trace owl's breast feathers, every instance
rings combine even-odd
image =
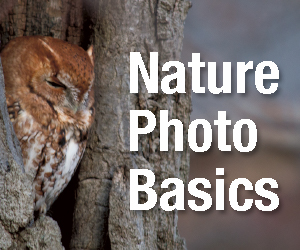
[[[25,170],[32,179],[35,193],[35,210],[39,210],[44,213],[49,209],[51,205],[66,186],[74,173],[86,147],[87,136],[89,125],[85,129],[81,129],[76,126],[61,126],[60,120],[54,120],[46,127],[36,122],[32,116],[28,112],[21,109],[16,101],[13,105],[9,105],[10,117],[21,145]]]
[[[42,212],[46,212],[70,180],[76,169],[77,165],[81,158],[86,145],[88,129],[91,124],[86,124],[86,128],[79,127],[75,125],[64,126],[58,119],[53,119],[51,123],[46,127],[35,121],[34,117],[22,109],[18,102],[14,102],[8,106],[9,115],[21,145],[24,163],[26,172],[31,176],[35,193],[35,210],[39,210]]]

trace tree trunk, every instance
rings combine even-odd
[[[0,202],[0,248],[6,249],[10,246],[14,248],[45,249],[61,249],[59,226],[62,231],[63,245],[68,249],[185,249],[184,240],[177,233],[177,211],[166,212],[160,208],[159,203],[150,211],[130,211],[129,206],[129,169],[145,168],[152,170],[156,178],[154,189],[159,197],[168,190],[160,188],[161,182],[167,178],[175,177],[187,182],[189,167],[189,152],[187,144],[187,132],[191,107],[191,91],[189,74],[186,74],[186,94],[165,95],[160,89],[158,94],[149,94],[140,76],[139,83],[139,94],[130,94],[130,51],[138,51],[142,55],[145,65],[149,65],[150,52],[159,52],[159,84],[163,76],[175,72],[161,72],[161,66],[168,61],[179,61],[182,47],[184,21],[191,3],[186,0],[116,0],[82,1],[54,0],[46,1],[18,0],[0,24],[0,36],[2,48],[13,37],[27,35],[50,35],[79,45],[86,49],[89,44],[94,43],[96,59],[95,67],[96,81],[96,119],[89,136],[89,142],[79,168],[71,182],[52,207],[52,218],[58,221],[59,228],[54,220],[47,216],[40,217],[32,226],[26,227],[32,218],[33,205],[30,186],[23,171],[17,141],[12,130],[6,129],[10,124],[4,102],[1,95],[1,118],[0,135],[4,135],[1,145],[0,188],[3,177],[8,184],[8,178],[14,178],[14,191],[7,183],[4,188],[6,196]],[[130,110],[151,110],[157,118],[157,126],[150,135],[139,136],[139,152],[129,151],[130,139]],[[184,124],[184,152],[174,152],[174,128],[169,127],[169,152],[159,152],[159,126],[160,110],[168,110],[170,119],[179,119]],[[11,208],[1,206],[12,198],[16,199],[14,210],[16,214],[12,215],[7,212]],[[140,120],[141,126],[147,126],[147,120]],[[8,223],[6,217],[13,218],[14,222]],[[18,149],[12,152],[11,145]],[[145,196],[141,195],[140,200],[145,200]],[[6,168],[10,169],[9,175]]]

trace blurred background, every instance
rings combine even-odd
[[[187,240],[187,249],[300,249],[300,138],[300,100],[299,96],[300,86],[299,80],[300,52],[300,0],[195,0],[186,20],[184,44],[181,61],[187,66],[192,57],[192,53],[201,53],[201,61],[208,62],[217,62],[217,81],[222,86],[222,62],[232,62],[232,94],[213,95],[207,89],[205,94],[192,94],[193,110],[190,121],[197,119],[207,119],[211,124],[214,131],[214,139],[211,149],[204,153],[191,153],[191,166],[189,179],[198,178],[208,178],[212,185],[212,189],[204,190],[213,196],[213,206],[206,212],[195,212],[190,209],[186,202],[185,206],[186,210],[179,212],[179,233]],[[231,183],[235,178],[248,178],[254,185],[260,178],[274,178],[278,183],[280,189],[272,189],[279,196],[280,204],[274,212],[261,212],[254,205],[248,212],[237,212],[232,209],[228,200],[228,190]],[[232,145],[232,152],[222,152],[218,150],[216,129],[212,122],[218,117],[218,111],[227,111],[227,119],[231,119],[233,126],[238,119],[252,119],[257,126],[258,132],[258,142],[254,151],[250,153],[239,153],[232,144],[232,126],[228,126],[228,144]],[[254,79],[254,70],[249,70],[246,76],[246,94],[236,94],[236,63],[253,61],[255,69],[257,64],[263,61],[272,61],[276,63],[280,72],[279,87],[275,94],[266,96],[256,90]],[[225,168],[225,211],[215,211],[215,192],[216,168]],[[244,198],[261,199],[254,191],[246,191],[240,188],[238,194],[242,202]],[[207,68],[201,68],[201,86],[207,86]],[[199,129],[198,136],[199,146],[203,141],[203,130]],[[196,204],[201,205],[201,200],[190,196],[186,191],[186,199],[197,199]],[[264,204],[269,205],[268,200],[264,200]]]

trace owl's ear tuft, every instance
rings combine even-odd
[[[94,48],[92,44],[88,49],[87,52],[87,53],[89,56],[91,60],[92,65],[94,66],[95,56],[94,52]]]

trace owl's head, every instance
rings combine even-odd
[[[42,119],[46,125],[54,114],[61,122],[66,123],[79,122],[79,124],[90,123],[93,118],[94,88],[94,55],[92,46],[86,51],[78,46],[52,37],[32,36],[30,37],[21,37],[10,41],[1,54],[5,79],[6,91],[9,95],[13,95],[20,100],[21,106],[27,110],[30,108],[33,116],[37,119]]]

